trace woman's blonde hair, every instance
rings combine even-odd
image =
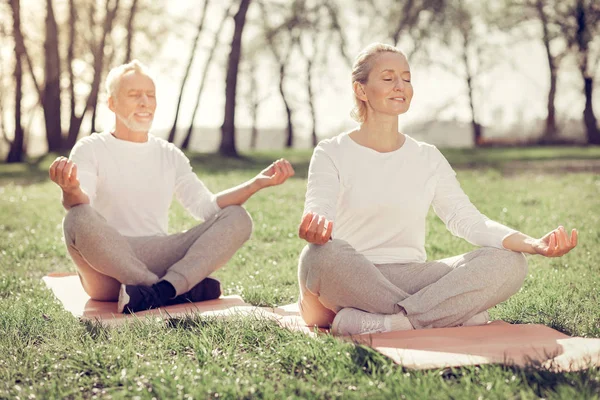
[[[369,45],[359,53],[354,62],[352,70],[352,86],[356,82],[363,84],[367,83],[369,75],[373,66],[376,56],[382,53],[387,52],[397,53],[406,57],[402,51],[391,45],[380,43],[373,43]],[[355,106],[350,114],[353,119],[360,123],[365,122],[367,115],[367,103],[361,100],[354,94]]]

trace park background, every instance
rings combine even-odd
[[[51,271],[75,271],[64,245],[59,188],[48,179],[48,167],[57,155],[66,155],[77,139],[112,126],[102,82],[111,67],[136,58],[150,66],[156,78],[159,103],[153,132],[185,148],[196,173],[215,193],[251,178],[275,158],[288,157],[298,173],[284,185],[259,192],[244,205],[254,219],[254,235],[216,276],[222,281],[225,294],[236,294],[257,307],[293,303],[298,295],[296,268],[303,242],[296,237],[302,210],[309,162],[314,142],[357,126],[348,115],[353,105],[350,78],[351,61],[361,48],[374,41],[396,44],[409,55],[416,94],[408,114],[399,117],[402,132],[439,146],[457,172],[460,183],[474,204],[487,216],[538,238],[560,224],[579,230],[579,246],[562,258],[529,257],[529,274],[520,293],[490,310],[491,317],[518,324],[543,324],[572,336],[600,338],[600,153],[597,117],[600,46],[600,2],[593,0],[329,0],[143,1],[139,0],[0,0],[0,159],[0,193],[0,398],[492,398],[600,398],[600,371],[596,368],[570,373],[504,366],[479,366],[423,371],[407,370],[368,348],[341,342],[327,335],[313,338],[279,328],[275,323],[253,318],[221,319],[193,317],[163,322],[145,321],[111,330],[97,323],[82,323],[66,312],[40,280]],[[451,235],[432,212],[427,219],[426,251],[430,260],[472,251],[473,246]],[[170,232],[188,229],[197,223],[175,202],[170,211]]]

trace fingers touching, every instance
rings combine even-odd
[[[50,179],[59,185],[63,190],[67,190],[74,187],[78,186],[77,171],[76,165],[65,157],[58,157],[51,165],[49,169],[49,175]]]
[[[299,228],[299,237],[313,244],[325,244],[330,239],[333,228],[333,222],[328,220],[323,216],[309,212],[303,216]]]
[[[544,241],[547,243],[547,248],[544,252],[543,255],[550,257],[559,257],[567,253],[577,245],[578,239],[578,233],[576,229],[572,229],[571,233],[569,236],[563,226],[560,226],[551,232],[546,236]]]

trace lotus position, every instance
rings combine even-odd
[[[115,116],[114,130],[85,137],[74,146],[69,159],[58,157],[49,168],[50,178],[62,188],[62,203],[67,211],[64,221],[64,234],[68,251],[75,263],[84,289],[93,300],[118,301],[119,312],[135,312],[171,304],[217,298],[221,293],[220,283],[208,276],[224,265],[251,235],[253,221],[241,205],[260,189],[281,184],[295,172],[287,160],[276,161],[248,182],[216,194],[211,193],[193,171],[186,156],[174,145],[149,134],[157,104],[155,84],[146,67],[137,61],[111,69],[107,78],[108,106]],[[168,235],[168,211],[174,195],[190,214],[204,222],[184,232]]]
[[[321,142],[315,149],[310,163],[304,213],[299,228],[299,236],[309,243],[303,250],[299,258],[300,309],[305,322],[311,326],[330,327],[335,335],[348,335],[403,330],[485,324],[489,319],[487,310],[516,293],[522,286],[528,267],[524,253],[558,257],[573,249],[577,243],[576,229],[569,234],[561,225],[538,240],[487,218],[476,209],[462,190],[449,163],[436,147],[416,140],[398,131],[398,115],[408,112],[413,94],[410,67],[405,55],[395,47],[374,43],[358,55],[353,67],[352,82],[356,106],[352,115],[360,124],[359,128]],[[425,244],[426,219],[430,206],[453,234],[481,247],[471,252],[442,260],[426,261]]]

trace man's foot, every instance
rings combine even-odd
[[[352,308],[345,308],[339,311],[333,321],[331,329],[332,334],[337,336],[344,335],[357,335],[388,332],[394,330],[407,330],[414,329],[407,317],[400,313],[399,314],[387,315],[370,313]]]
[[[216,299],[220,297],[221,293],[221,286],[219,280],[209,277],[207,277],[196,285],[189,291],[174,298],[168,301],[168,305],[197,302]]]
[[[144,286],[128,285],[122,284],[120,289],[118,301],[118,312],[123,313],[133,313],[161,307],[166,305],[155,288],[155,286]]]
[[[487,310],[482,312],[475,315],[468,320],[463,323],[462,326],[474,326],[483,325],[487,324],[490,320],[489,314]]]

